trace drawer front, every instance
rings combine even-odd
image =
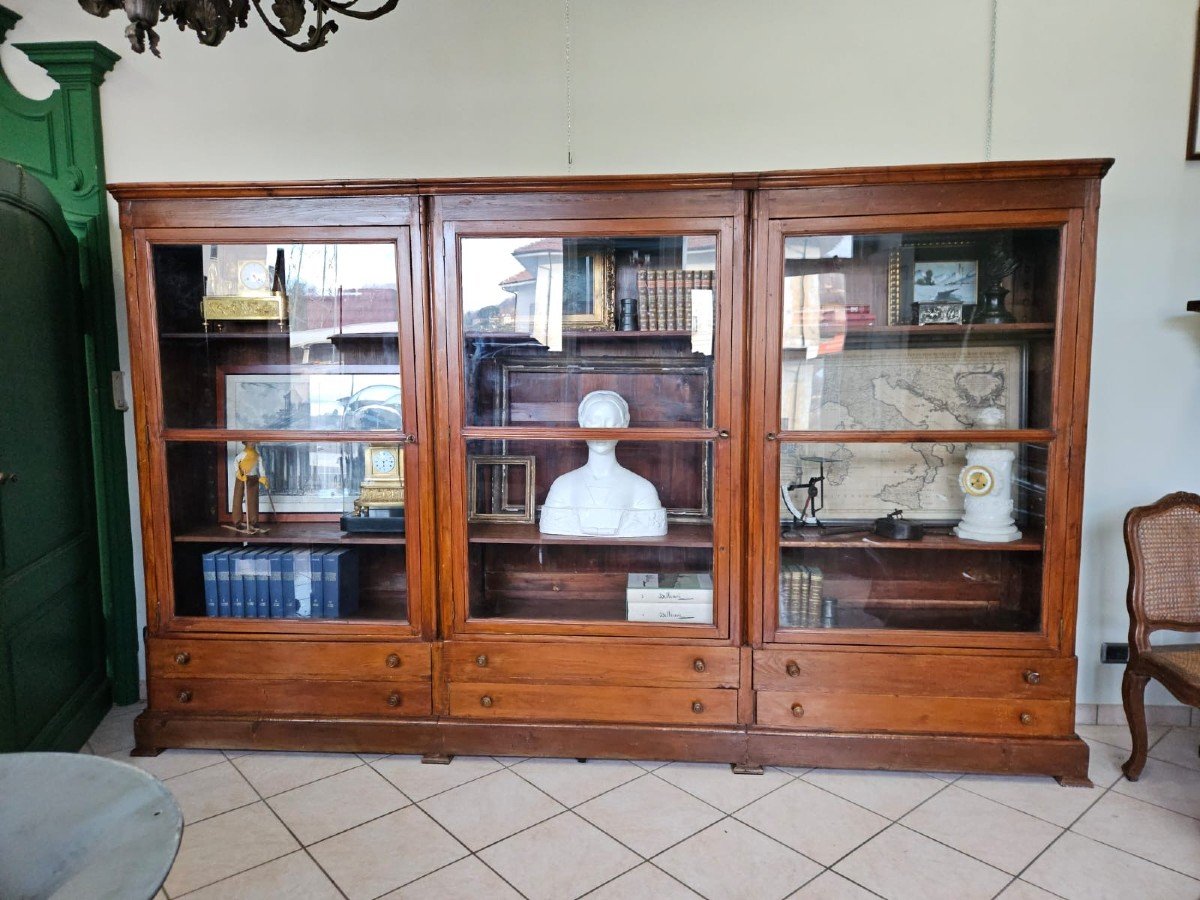
[[[951,697],[920,697],[873,694],[763,691],[756,693],[756,720],[759,725],[803,730],[857,732],[889,732],[1023,736],[1070,735],[1073,731],[1071,702],[1067,700],[1023,700]]]
[[[453,717],[475,719],[692,725],[733,724],[737,716],[737,690],[706,689],[478,683],[474,684],[451,684],[450,689],[450,712]]]
[[[428,644],[391,642],[366,642],[150,639],[148,649],[148,663],[151,677],[220,678],[243,676],[361,680],[429,681],[431,676],[431,652]]]
[[[975,655],[867,653],[787,650],[754,650],[754,689],[774,691],[875,693],[920,696],[1037,699],[1062,699],[1074,696],[1076,661],[1072,658],[997,657]]]
[[[315,681],[300,683],[290,680],[260,680],[229,678],[181,678],[152,681],[149,689],[150,707],[159,712],[177,712],[259,714],[272,717],[291,715],[316,715],[336,717],[358,717],[365,716],[398,717],[429,716],[432,711],[431,684],[409,684],[385,681]]]
[[[446,642],[444,654],[450,680],[454,682],[495,682],[518,681],[618,685],[672,685],[706,687],[737,687],[739,683],[739,655],[736,647],[692,647],[671,645],[605,646],[577,643],[487,642]]]

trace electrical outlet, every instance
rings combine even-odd
[[[1128,662],[1129,658],[1129,645],[1126,643],[1110,643],[1106,642],[1102,643],[1101,656],[1101,662],[1105,664],[1123,664]]]

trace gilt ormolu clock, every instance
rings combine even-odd
[[[341,528],[348,532],[403,532],[405,528],[405,485],[403,469],[404,457],[399,444],[394,442],[373,442],[366,445],[364,463],[364,477],[360,484],[359,496],[353,501],[353,514],[341,517]]]

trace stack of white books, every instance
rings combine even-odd
[[[630,573],[627,584],[627,620],[642,622],[713,624],[713,584],[711,573]]]

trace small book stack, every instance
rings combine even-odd
[[[710,270],[671,270],[639,268],[637,272],[637,310],[639,331],[692,331],[692,290],[712,290],[714,286],[714,272]]]
[[[212,617],[298,619],[346,619],[358,610],[358,555],[353,548],[316,549],[290,546],[278,548],[245,547],[210,551],[202,555],[206,615]]]
[[[869,305],[847,305],[845,308],[846,320],[846,327],[852,329],[874,326],[876,320],[871,308]]]
[[[779,626],[797,628],[820,627],[822,623],[822,605],[823,573],[818,567],[783,561],[780,568],[779,587]]]
[[[632,573],[628,575],[626,596],[628,621],[651,622],[675,622],[713,624],[713,584],[711,573]]]

